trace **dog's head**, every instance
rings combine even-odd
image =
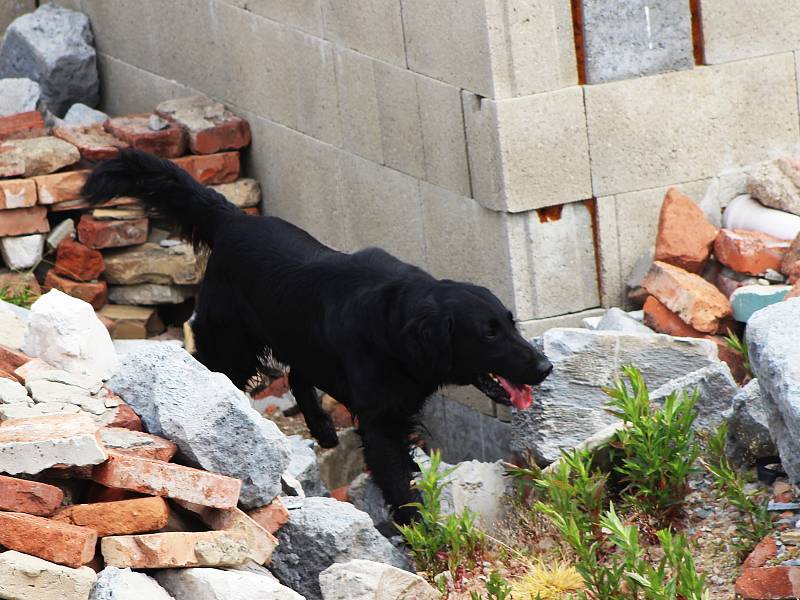
[[[528,408],[532,401],[531,385],[540,384],[554,368],[546,356],[526,341],[517,330],[512,314],[495,295],[485,288],[469,284],[447,281],[441,281],[425,299],[417,304],[407,325],[406,331],[419,364],[442,379],[444,383],[475,386],[494,401],[521,409]]]

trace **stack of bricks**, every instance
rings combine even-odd
[[[176,446],[167,440],[133,429],[101,428],[85,415],[56,415],[7,420],[0,423],[0,548],[0,596],[11,598],[40,598],[30,594],[30,589],[45,589],[54,597],[87,599],[97,573],[107,566],[137,569],[161,569],[195,567],[233,567],[253,563],[268,564],[278,540],[273,535],[288,519],[288,513],[278,497],[266,506],[245,513],[237,507],[241,485],[241,480],[173,463]]]
[[[117,155],[122,148],[137,148],[173,161],[203,183],[211,186],[248,214],[259,214],[260,188],[256,180],[240,178],[240,150],[251,143],[249,123],[205,96],[196,96],[165,101],[157,105],[152,113],[129,114],[89,125],[57,125],[48,132],[41,114],[35,111],[0,118],[0,250],[10,273],[0,273],[0,287],[7,296],[34,295],[53,287],[89,303],[97,310],[115,338],[142,338],[162,333],[165,327],[157,309],[158,305],[183,305],[193,298],[204,267],[188,244],[173,238],[169,223],[154,222],[134,198],[117,198],[92,208],[80,196],[81,188],[94,163]],[[172,320],[184,320],[191,311],[190,303],[187,309],[170,312]]]

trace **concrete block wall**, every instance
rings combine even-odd
[[[550,326],[575,325],[602,307],[622,304],[624,283],[637,259],[652,245],[660,203],[668,186],[676,186],[700,202],[712,217],[741,180],[735,172],[746,164],[800,150],[797,71],[800,48],[800,2],[789,0],[369,0],[63,0],[64,4],[88,13],[96,35],[106,111],[116,113],[149,110],[161,99],[200,92],[222,100],[250,120],[255,138],[245,165],[264,187],[264,211],[297,223],[325,242],[346,251],[374,243],[443,277],[471,280],[491,288],[512,308],[526,333],[534,336]],[[508,411],[464,392],[460,400],[484,414],[508,418]]]

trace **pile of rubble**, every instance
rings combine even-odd
[[[98,101],[99,86],[88,18],[80,13],[48,4],[10,24],[0,50],[0,161],[0,255],[12,273],[0,274],[0,288],[5,296],[38,295],[44,289],[57,289],[90,303],[103,316],[114,338],[143,338],[161,333],[165,328],[155,306],[181,304],[194,297],[203,267],[190,245],[172,238],[168,224],[148,220],[143,207],[132,198],[117,198],[92,209],[78,194],[94,163],[116,155],[121,148],[139,148],[171,160],[251,214],[259,214],[260,188],[256,180],[240,178],[239,150],[249,145],[251,136],[247,121],[229,112],[224,105],[202,96],[163,101],[150,113],[111,117],[90,107]]]
[[[224,375],[208,371],[177,344],[159,341],[113,341],[89,305],[54,289],[37,300],[23,321],[22,351],[0,345],[0,551],[0,597],[19,598],[111,599],[132,597],[209,599],[304,598],[312,599],[438,597],[433,589],[409,569],[408,557],[377,531],[369,515],[334,498],[306,496],[299,479],[319,478],[319,466],[307,445],[285,437],[274,423],[262,417]]]

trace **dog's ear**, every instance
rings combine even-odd
[[[453,318],[451,312],[430,297],[419,302],[415,307],[408,321],[403,329],[403,334],[409,354],[416,368],[433,375],[443,375],[449,372],[452,366],[452,344]]]

